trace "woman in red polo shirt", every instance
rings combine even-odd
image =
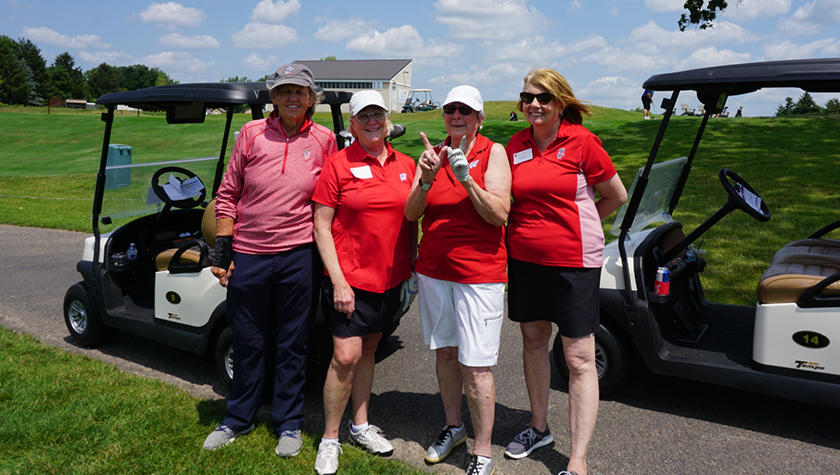
[[[447,424],[427,451],[426,460],[433,464],[445,459],[454,447],[466,441],[466,431],[461,419],[461,392],[465,390],[475,433],[474,453],[466,473],[478,475],[491,475],[495,466],[491,458],[491,436],[494,419],[495,386],[491,369],[497,362],[503,316],[506,256],[504,228],[510,205],[510,170],[504,148],[479,134],[484,115],[481,95],[473,86],[458,86],[451,90],[444,101],[443,116],[449,138],[437,148],[433,148],[421,132],[427,150],[420,157],[410,196],[406,203],[406,217],[413,222],[423,216],[423,236],[415,269],[418,275],[420,311],[425,343],[436,351],[436,371]]]
[[[393,451],[391,444],[378,434],[379,429],[368,422],[367,413],[374,372],[374,353],[384,330],[388,329],[400,303],[401,283],[410,277],[412,255],[416,249],[416,224],[412,233],[404,212],[404,204],[410,190],[415,166],[413,159],[394,150],[385,140],[392,128],[382,96],[377,91],[362,91],[354,94],[350,102],[350,131],[355,140],[352,145],[330,156],[324,166],[312,199],[315,203],[314,236],[329,279],[325,282],[325,293],[334,305],[329,310],[334,349],[323,392],[326,428],[316,456],[315,469],[318,474],[333,474],[337,471],[340,446],[338,435],[341,418],[351,395],[353,400],[350,440],[377,455],[390,455]]]
[[[523,337],[524,372],[531,408],[531,424],[506,447],[505,455],[518,459],[553,441],[547,423],[550,376],[549,343],[553,322],[558,325],[570,374],[569,389],[570,459],[565,473],[587,474],[585,456],[594,430],[599,400],[597,370],[595,364],[594,332],[599,326],[598,294],[604,242],[601,220],[620,207],[627,199],[626,191],[599,139],[582,126],[582,114],[590,114],[588,107],[577,99],[564,77],[552,69],[539,69],[526,75],[518,106],[531,126],[514,135],[506,146],[512,172],[512,203],[508,225],[509,319],[519,323]]]

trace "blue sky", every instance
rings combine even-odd
[[[403,58],[414,59],[412,87],[432,89],[438,101],[455,85],[471,84],[479,88],[485,100],[514,100],[521,89],[523,76],[533,67],[552,67],[568,78],[577,97],[598,105],[626,109],[640,107],[641,84],[652,74],[728,63],[803,58],[840,57],[840,0],[732,0],[712,30],[678,31],[677,24],[684,0],[607,0],[594,2],[545,0],[422,0],[410,2],[355,2],[344,0],[243,0],[231,3],[216,0],[163,2],[79,0],[75,1],[0,0],[0,35],[28,39],[38,45],[49,64],[60,52],[69,52],[84,71],[105,62],[117,66],[137,64],[159,67],[180,83],[215,81],[232,76],[261,77],[292,60],[314,60],[333,55],[340,59]],[[729,99],[728,106],[733,110],[744,104],[746,116],[773,115],[786,96],[797,99],[803,91],[775,89]],[[679,101],[697,107],[696,97],[682,94]],[[814,95],[820,105],[834,95]]]

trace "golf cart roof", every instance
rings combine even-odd
[[[810,59],[747,63],[718,66],[654,75],[644,82],[643,88],[658,91],[687,90],[697,91],[699,95],[715,96],[722,94],[730,96],[748,93],[766,87],[797,87],[809,92],[840,92],[840,58],[823,58],[821,59]]]
[[[271,102],[266,82],[242,82],[240,83],[202,83],[180,84],[153,87],[129,91],[106,94],[97,99],[97,104],[105,106],[116,105],[123,105],[145,110],[167,110],[179,105],[184,105],[197,102],[204,103],[204,108],[225,108],[231,105],[263,105]],[[321,104],[341,104],[349,102],[352,93],[341,91],[324,91],[325,97]]]

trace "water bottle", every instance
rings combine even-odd
[[[692,263],[696,261],[697,259],[697,252],[694,245],[690,244],[687,249],[685,253],[685,256],[686,262]]]
[[[134,260],[136,259],[138,255],[138,251],[136,247],[135,248],[135,243],[131,243],[128,249],[127,250],[127,256],[128,260]]]

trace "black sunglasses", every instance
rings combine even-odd
[[[470,106],[464,105],[457,106],[454,104],[448,104],[443,107],[443,113],[450,115],[454,114],[457,109],[462,116],[471,115],[474,111]]]
[[[539,103],[544,105],[549,103],[552,99],[551,93],[547,92],[536,94],[524,92],[520,92],[520,100],[524,103],[529,104],[533,102],[535,97]]]

